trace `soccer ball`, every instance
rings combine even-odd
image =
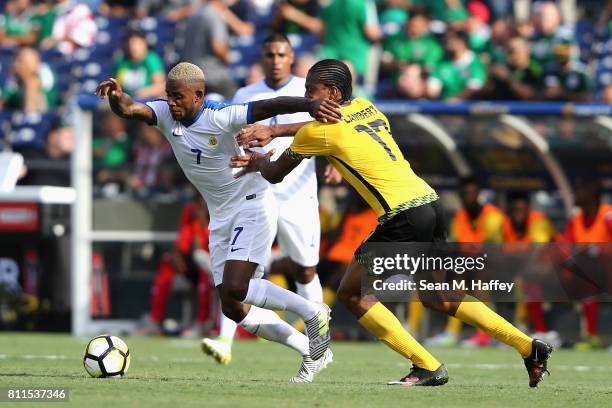
[[[97,378],[111,377],[118,378],[123,376],[128,370],[130,363],[130,354],[126,343],[118,337],[109,335],[101,335],[92,339],[87,345],[83,362],[85,369],[90,376]]]

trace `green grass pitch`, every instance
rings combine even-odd
[[[71,407],[249,407],[445,407],[486,407],[581,406],[586,408],[608,406],[612,403],[612,354],[608,352],[579,352],[562,350],[554,352],[548,365],[552,375],[544,380],[538,389],[529,389],[523,362],[514,351],[507,348],[495,348],[483,350],[432,349],[433,353],[448,366],[451,380],[443,387],[400,388],[385,386],[386,381],[399,378],[409,370],[408,364],[380,343],[333,343],[335,361],[311,385],[294,385],[286,382],[299,368],[299,359],[292,351],[276,344],[256,341],[244,341],[235,344],[232,365],[219,367],[212,359],[202,354],[197,341],[168,338],[144,338],[122,337],[131,349],[132,364],[126,376],[120,379],[90,379],[82,367],[82,353],[88,339],[63,335],[0,333],[0,387],[17,387],[38,388],[61,387],[70,389],[70,403],[12,404],[19,407],[32,406]],[[11,404],[0,403],[0,408]]]

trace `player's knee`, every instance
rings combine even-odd
[[[360,294],[356,293],[358,294],[352,292],[341,286],[340,286],[337,291],[337,297],[340,302],[346,306],[349,307],[354,304],[355,304],[359,303],[360,299]]]
[[[222,299],[224,298],[228,301],[240,302],[245,299],[248,291],[248,282],[230,282],[228,283],[224,282],[221,292]]]
[[[242,305],[238,302],[232,300],[228,301],[223,301],[222,299],[221,305],[222,313],[227,317],[237,322],[241,321],[243,317],[242,309]]]
[[[310,283],[314,278],[316,274],[316,267],[312,266],[313,267],[303,267],[299,266],[297,270],[296,277],[296,279],[299,283],[304,284]]]
[[[422,304],[427,308],[438,311],[444,313],[450,313],[452,308],[452,302],[436,301],[422,301]]]
[[[243,304],[232,297],[223,287],[219,287],[219,297],[221,306],[221,310],[224,315],[229,318],[237,322],[243,319]]]

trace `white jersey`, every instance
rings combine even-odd
[[[178,162],[189,180],[198,190],[206,200],[210,214],[210,230],[214,229],[229,219],[242,203],[250,200],[257,201],[262,198],[269,189],[269,183],[258,173],[250,173],[238,179],[233,177],[233,169],[229,167],[230,158],[240,152],[235,136],[240,129],[250,122],[251,108],[250,103],[229,105],[210,101],[206,101],[194,119],[189,123],[173,120],[167,102],[163,100],[147,102],[154,114],[154,125],[158,127],[169,141]]]
[[[272,186],[276,198],[280,200],[287,200],[294,196],[307,197],[317,196],[317,184],[314,158],[303,161],[279,183]],[[239,89],[234,97],[233,102],[237,104],[283,96],[303,97],[305,93],[305,78],[291,76],[290,80],[285,84],[277,88],[272,88],[263,80]],[[307,113],[299,113],[279,115],[257,123],[266,125],[298,123],[313,121],[312,117]],[[275,139],[262,149],[266,152],[274,148],[276,152],[271,160],[275,160],[293,143],[293,137],[281,137]]]

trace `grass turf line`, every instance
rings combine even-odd
[[[286,381],[297,372],[301,360],[294,352],[280,345],[255,341],[237,342],[234,348],[234,360],[230,366],[220,366],[201,352],[198,341],[162,338],[138,338],[122,337],[131,349],[132,364],[126,377],[119,379],[90,379],[82,367],[82,354],[88,339],[64,335],[1,333],[0,338],[0,387],[20,387],[35,388],[64,387],[70,390],[70,403],[24,404],[18,406],[147,407],[233,407],[237,406],[250,407],[342,407],[346,406],[397,407],[398,403],[431,406],[475,407],[570,406],[582,405],[586,407],[606,406],[612,398],[612,369],[608,363],[611,357],[608,352],[580,352],[560,350],[553,353],[549,365],[552,375],[544,380],[538,389],[529,389],[526,372],[517,353],[509,349],[464,350],[460,349],[432,349],[433,354],[449,365],[450,382],[442,387],[407,388],[385,386],[386,381],[401,378],[409,369],[409,364],[379,343],[333,343],[335,361],[310,385],[293,385]]]

